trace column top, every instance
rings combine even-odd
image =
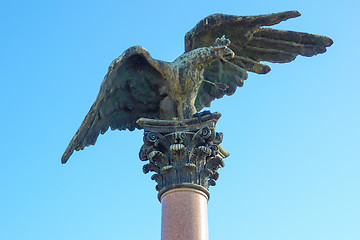
[[[150,162],[143,167],[143,173],[155,172],[150,179],[157,181],[156,191],[159,191],[158,198],[160,201],[163,194],[173,189],[182,188],[192,188],[203,192],[209,200],[210,195],[208,190],[209,186],[214,186],[219,176],[218,169],[225,167],[224,158],[230,155],[220,144],[222,142],[223,134],[216,131],[216,124],[221,115],[220,113],[211,113],[207,111],[194,116],[194,118],[181,120],[158,120],[142,118],[137,121],[140,126],[144,128],[144,143],[139,154],[140,160]]]
[[[160,120],[156,119],[142,118],[138,119],[136,123],[143,127],[147,131],[165,132],[186,131],[191,131],[205,127],[215,126],[217,122],[220,117],[221,117],[221,113],[215,111],[214,113],[193,118],[189,119],[177,120]]]

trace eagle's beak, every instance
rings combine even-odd
[[[231,59],[235,57],[235,53],[229,48],[225,46],[223,58],[227,59]]]

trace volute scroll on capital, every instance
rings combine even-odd
[[[220,144],[223,137],[222,133],[216,132],[216,124],[221,115],[219,112],[195,118],[183,120],[167,120],[139,119],[138,124],[144,128],[144,143],[140,150],[139,156],[142,161],[150,161],[143,168],[144,173],[155,172],[151,178],[157,182],[156,190],[159,191],[159,200],[162,194],[169,190],[180,187],[191,187],[203,191],[209,196],[208,188],[215,185],[219,175],[218,170],[226,165],[222,159],[230,155]]]

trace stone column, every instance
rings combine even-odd
[[[183,187],[185,188],[178,188],[170,190],[164,193],[161,198],[162,208],[162,219],[161,224],[162,234],[161,239],[166,240],[178,239],[195,240],[208,240],[208,227],[207,206],[208,196],[201,191],[196,189]]]
[[[141,118],[137,123],[144,128],[144,143],[139,153],[141,161],[150,161],[143,168],[144,173],[155,172],[151,178],[157,182],[156,189],[158,192],[158,198],[162,205],[162,240],[208,240],[207,202],[210,197],[208,189],[210,185],[215,185],[216,181],[219,177],[217,170],[225,165],[223,159],[230,154],[220,146],[222,139],[222,134],[215,131],[216,124],[221,115],[220,113],[208,113],[191,119],[181,120],[157,120]]]

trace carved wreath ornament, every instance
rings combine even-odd
[[[204,191],[208,194],[207,190],[209,186],[215,185],[216,181],[219,177],[218,169],[225,166],[223,158],[230,154],[220,146],[222,139],[222,133],[218,133],[215,129],[217,120],[222,115],[215,113],[204,117],[180,121],[161,121],[160,124],[169,125],[173,125],[173,127],[167,126],[160,126],[157,121],[149,119],[143,119],[139,120],[139,124],[145,128],[144,137],[144,143],[140,151],[139,156],[142,161],[150,160],[143,168],[144,173],[155,172],[151,178],[157,182],[156,190],[159,191],[159,197],[166,191],[173,188],[186,186],[200,189]],[[146,124],[157,124],[156,128]],[[147,121],[145,125],[143,121]]]

